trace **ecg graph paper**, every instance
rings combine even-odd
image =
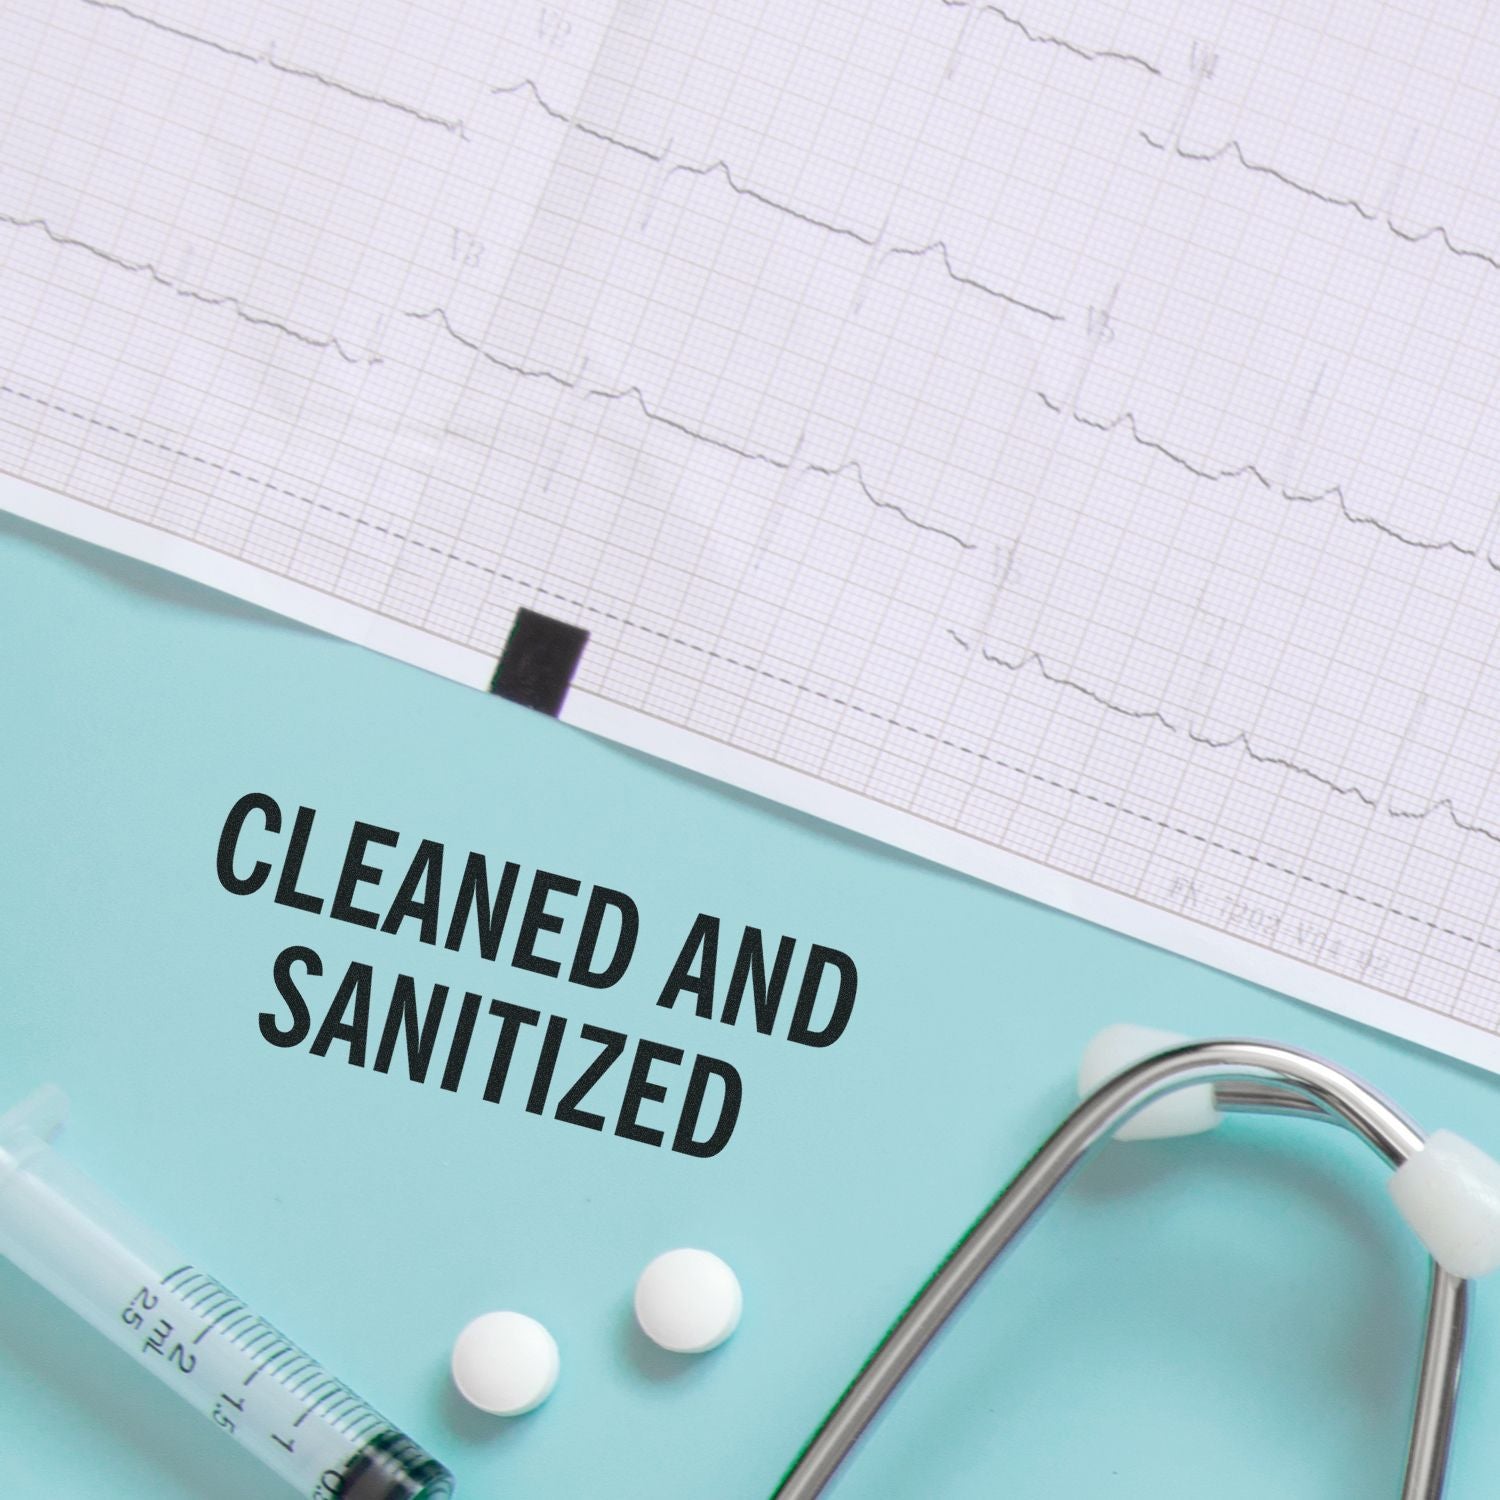
[[[0,451],[10,507],[482,686],[522,605],[590,632],[564,717],[1054,904],[1500,1069],[1499,433],[1500,19],[1465,3],[1121,4],[1098,0],[649,0],[564,4],[7,0],[0,26]]]

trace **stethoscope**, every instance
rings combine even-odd
[[[1469,1280],[1500,1267],[1500,1164],[1465,1139],[1443,1130],[1428,1137],[1377,1091],[1324,1059],[1267,1042],[1226,1040],[1189,1043],[1171,1034],[1118,1025],[1095,1037],[1079,1070],[1080,1103],[987,1208],[898,1319],[803,1450],[775,1493],[774,1500],[815,1500],[918,1358],[990,1266],[1009,1249],[1091,1152],[1111,1135],[1138,1139],[1195,1133],[1215,1126],[1224,1111],[1288,1115],[1343,1124],[1363,1139],[1394,1170],[1388,1184],[1397,1207],[1434,1259],[1402,1500],[1439,1500],[1445,1485],[1470,1299]]]

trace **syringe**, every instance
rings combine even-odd
[[[225,1435],[253,1452],[307,1500],[448,1500],[454,1480],[446,1469],[212,1278],[193,1265],[51,1149],[50,1140],[67,1116],[66,1098],[49,1085],[0,1118],[0,1251],[215,1423]]]

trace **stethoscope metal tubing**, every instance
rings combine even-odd
[[[1220,1109],[1319,1116],[1349,1127],[1395,1168],[1423,1147],[1422,1133],[1400,1111],[1369,1087],[1324,1060],[1289,1048],[1255,1041],[1212,1041],[1185,1045],[1148,1058],[1100,1087],[1066,1118],[976,1222],[893,1327],[822,1424],[775,1493],[774,1500],[816,1500],[877,1412],[987,1269],[1014,1244],[1076,1170],[1113,1131],[1157,1097],[1194,1084],[1212,1083]],[[1468,1283],[1434,1266],[1402,1500],[1440,1500],[1444,1484],[1467,1319]]]
[[[1469,1283],[1432,1263],[1423,1344],[1401,1500],[1439,1500],[1445,1484],[1468,1320]],[[1268,1082],[1234,1080],[1215,1084],[1215,1102],[1220,1111],[1265,1114],[1284,1114],[1348,1126],[1348,1122],[1307,1096],[1286,1087]]]

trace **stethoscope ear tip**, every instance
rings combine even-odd
[[[1452,1275],[1468,1279],[1486,1275],[1500,1268],[1500,1162],[1460,1135],[1440,1129],[1428,1137],[1423,1148],[1407,1159],[1391,1176],[1388,1187],[1399,1211],[1435,1260]]]
[[[1153,1055],[1187,1043],[1191,1039],[1177,1033],[1129,1023],[1115,1023],[1097,1033],[1085,1048],[1078,1071],[1078,1096],[1082,1100],[1127,1069]],[[1142,1108],[1114,1132],[1114,1138],[1122,1141],[1156,1139],[1201,1133],[1213,1129],[1221,1119],[1212,1084],[1192,1085],[1165,1095]]]

